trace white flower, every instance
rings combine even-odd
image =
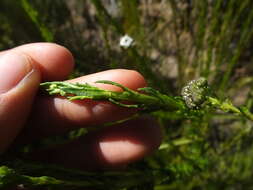
[[[127,48],[131,46],[131,44],[132,46],[134,42],[133,38],[132,38],[129,36],[128,35],[124,35],[124,36],[120,38],[120,42],[119,45],[124,48]]]

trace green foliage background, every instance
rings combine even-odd
[[[182,87],[187,81],[202,76],[206,77],[212,85],[213,90],[223,99],[230,97],[236,105],[246,105],[250,110],[252,106],[252,100],[253,66],[251,65],[253,56],[252,44],[253,26],[253,1],[249,0],[161,0],[153,1],[143,0],[139,1],[135,0],[92,0],[88,1],[70,0],[0,0],[0,50],[2,50],[26,43],[42,41],[54,42],[63,45],[73,52],[77,67],[71,77],[113,68],[124,68],[137,70],[147,78],[149,85],[165,93],[173,95],[179,95]],[[144,180],[120,187],[113,187],[113,180],[103,189],[129,189],[133,190],[146,189],[164,190],[171,189],[253,189],[253,164],[252,123],[242,118],[214,112],[210,112],[202,118],[187,121],[183,116],[174,116],[164,112],[151,113],[157,118],[163,129],[164,137],[163,143],[158,151],[153,155],[129,167],[145,174],[149,171],[148,181]],[[128,34],[135,39],[135,46],[126,50],[119,47],[119,40],[124,34]],[[122,179],[127,183],[128,178],[122,174]]]

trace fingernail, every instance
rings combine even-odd
[[[22,79],[32,71],[32,67],[27,57],[24,56],[24,55],[13,52],[9,52],[2,56],[0,56],[0,94],[8,91],[15,87]]]

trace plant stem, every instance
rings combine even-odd
[[[18,165],[13,168],[6,165],[0,166],[0,189],[4,189],[18,185],[22,184],[25,188],[38,187],[43,187],[53,189],[59,189],[66,188],[70,189],[81,188],[109,189],[116,189],[126,187],[131,187],[136,185],[143,184],[152,180],[153,176],[152,171],[145,173],[142,171],[133,170],[121,172],[86,172],[72,169],[68,169],[62,168],[58,166],[54,166],[43,164],[38,164],[30,163],[19,160],[17,160]],[[49,174],[57,177],[47,176],[48,172]],[[64,177],[67,172],[69,175]]]
[[[212,106],[225,112],[229,112],[234,113],[241,116],[245,117],[250,120],[253,121],[253,115],[249,110],[247,107],[242,107],[238,108],[233,105],[230,100],[221,101],[216,98],[212,97],[207,97],[207,100]]]
[[[138,89],[140,92],[136,91],[130,89],[117,83],[110,81],[102,80],[104,81],[97,81],[96,83],[108,84],[120,87],[124,92],[119,92],[104,90],[88,84],[80,84],[78,83],[74,84],[63,82],[48,82],[40,84],[47,90],[49,94],[54,95],[54,94],[64,96],[71,100],[93,99],[94,100],[107,100],[111,102],[120,106],[132,108],[138,108],[151,110],[156,109],[171,110],[183,110],[186,108],[184,103],[182,99],[177,97],[168,96],[161,93],[149,87],[143,88]],[[121,102],[124,101],[128,101],[135,104],[126,104]],[[141,92],[145,93],[139,93]]]
[[[163,94],[156,90],[150,87],[140,88],[136,91],[130,89],[120,84],[110,81],[102,80],[95,83],[100,83],[112,85],[116,86],[122,89],[124,91],[119,92],[104,90],[97,87],[87,84],[82,84],[78,83],[74,84],[65,82],[50,82],[42,83],[41,86],[45,88],[48,93],[52,95],[57,95],[66,96],[70,100],[81,100],[85,99],[102,100],[106,100],[111,102],[119,106],[131,108],[139,108],[143,110],[151,110],[149,111],[162,110],[176,112],[180,114],[190,118],[193,116],[199,117],[203,112],[205,104],[211,107],[222,110],[224,112],[229,112],[246,118],[253,121],[253,115],[248,108],[244,107],[238,108],[232,104],[232,102],[228,100],[222,101],[215,97],[211,91],[205,78],[200,78],[195,80],[190,81],[182,90],[182,96],[178,96],[174,97]],[[131,104],[123,103],[127,101],[133,103]]]

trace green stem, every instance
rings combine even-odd
[[[216,98],[212,97],[207,97],[207,100],[212,106],[217,108],[225,112],[230,112],[238,114],[241,114],[241,112],[238,108],[233,105],[232,104],[231,102],[227,100],[228,101],[221,101]]]
[[[182,99],[165,95],[149,87],[143,88],[138,89],[140,92],[136,91],[130,89],[117,83],[110,81],[102,80],[104,81],[98,81],[95,83],[100,83],[112,85],[122,88],[123,92],[117,92],[113,91],[105,90],[92,86],[88,84],[78,84],[80,83],[73,84],[65,82],[48,82],[40,84],[52,95],[57,94],[62,96],[66,96],[68,99],[73,100],[91,99],[96,100],[107,100],[111,102],[120,106],[134,108],[148,109],[152,109],[157,108],[155,109],[174,110],[185,110],[185,105]],[[121,102],[128,101],[134,104],[126,104]],[[141,92],[145,93],[139,93]]]
[[[120,84],[110,81],[103,80],[96,83],[100,83],[107,84],[116,86],[122,89],[124,91],[118,92],[108,90],[104,90],[97,87],[86,84],[82,84],[78,83],[74,84],[65,82],[50,82],[42,83],[41,86],[43,86],[49,94],[53,95],[57,95],[66,96],[68,99],[73,100],[92,99],[95,100],[106,100],[111,102],[117,105],[130,108],[139,108],[143,110],[164,110],[172,112],[176,112],[189,118],[193,116],[198,117],[202,115],[204,109],[203,105],[207,104],[212,107],[227,112],[233,113],[237,115],[245,117],[248,119],[253,121],[253,114],[249,111],[247,107],[238,108],[232,104],[232,102],[228,100],[222,101],[215,97],[211,91],[205,78],[200,78],[189,82],[182,90],[182,97],[176,97],[170,96],[163,94],[156,90],[150,87],[140,88],[136,91],[130,89]],[[130,102],[133,104],[127,104],[123,102]]]
[[[217,98],[211,97],[207,97],[207,102],[211,104],[212,106],[221,110],[225,112],[229,112],[234,113],[241,116],[245,117],[250,120],[253,121],[253,115],[249,110],[247,107],[244,107],[238,108],[232,104],[229,100],[223,101],[218,100]]]
[[[38,164],[33,164],[22,162],[22,166],[16,166],[14,170],[8,166],[4,165],[0,167],[0,189],[5,189],[16,186],[22,184],[25,188],[40,187],[44,187],[52,189],[59,189],[66,188],[70,189],[81,188],[109,189],[117,189],[121,188],[130,187],[146,183],[153,179],[153,170],[146,173],[142,171],[133,170],[121,172],[86,172],[82,171],[70,170],[55,166],[53,168],[50,166]],[[61,177],[55,177],[43,175],[44,172],[52,174],[57,176],[57,172],[62,174],[67,172],[69,176]],[[26,168],[25,172],[19,169],[22,168]],[[28,173],[30,175],[22,174],[24,173]],[[44,166],[43,170],[39,169]],[[38,168],[35,173],[35,168]],[[38,172],[40,174],[34,174]],[[34,175],[36,176],[29,176]]]

